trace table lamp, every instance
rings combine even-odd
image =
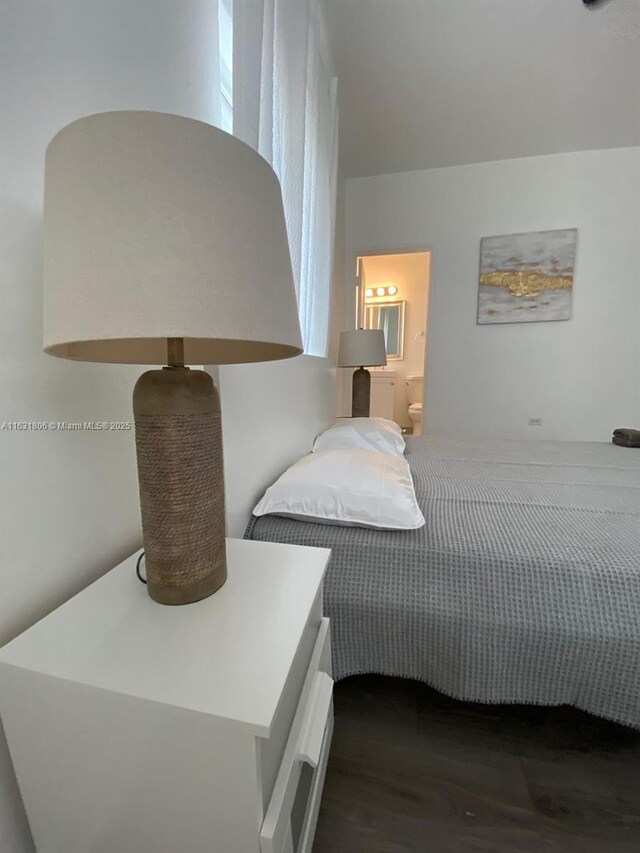
[[[185,366],[256,362],[292,357],[303,352],[280,186],[268,162],[238,139],[205,123],[170,114],[122,110],[82,118],[59,131],[46,153],[44,212],[44,350],[51,355],[80,361],[167,365],[144,373],[134,387],[133,404],[147,587],[151,599],[166,604],[186,604],[213,594],[226,580],[224,492],[221,421],[219,395],[208,373]]]
[[[352,387],[352,417],[369,417],[370,411],[370,395],[371,375],[365,366],[382,366],[387,364],[384,334],[383,330],[363,329],[341,332],[339,342],[338,367],[357,367],[353,374]]]

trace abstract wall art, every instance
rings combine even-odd
[[[577,229],[566,229],[482,238],[481,242],[477,318],[477,324],[513,323],[567,320],[571,318]]]

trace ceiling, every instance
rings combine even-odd
[[[588,8],[580,0],[324,0],[340,91],[341,170],[347,178],[536,155],[640,144],[640,0],[607,0]]]

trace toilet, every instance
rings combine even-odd
[[[406,377],[406,384],[408,407],[408,415],[413,427],[412,434],[418,436],[422,434],[423,402],[423,375],[414,375]]]

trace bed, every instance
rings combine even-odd
[[[332,557],[325,583],[325,608],[331,619],[335,678],[370,672],[419,679],[458,699],[497,703],[568,704],[640,729],[640,452],[603,443],[510,441],[461,441],[409,437],[406,452],[426,526],[414,531],[388,531],[322,525],[273,516],[250,519],[247,538],[332,548]]]

